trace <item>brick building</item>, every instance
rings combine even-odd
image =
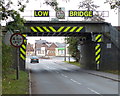
[[[49,42],[45,41],[47,40],[43,40],[39,39],[41,40],[36,40],[35,43],[35,55],[40,56],[64,56],[65,51],[64,53],[65,49],[65,44],[64,43],[60,43],[56,42],[57,43]]]
[[[28,43],[27,46],[26,51],[27,55],[34,55],[34,51],[33,44]]]

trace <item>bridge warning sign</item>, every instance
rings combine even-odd
[[[82,10],[69,10],[69,17],[93,17],[93,11],[89,11],[85,10],[84,11]]]
[[[34,10],[34,17],[49,17],[49,10]]]

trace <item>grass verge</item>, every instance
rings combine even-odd
[[[28,87],[29,89],[28,85],[29,87],[28,77],[28,73],[23,71],[19,71],[20,76],[19,74],[19,80],[16,80],[16,71],[12,69],[12,71],[11,69],[9,73],[5,75],[6,76],[2,78],[2,94],[28,94]]]
[[[74,62],[64,61],[65,62],[69,64],[74,64],[72,65],[80,66],[80,63],[78,62],[72,61]]]

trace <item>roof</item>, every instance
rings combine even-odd
[[[52,45],[47,43],[45,44],[49,47]]]
[[[55,43],[58,48],[64,48],[66,44],[65,43],[61,43],[57,42]]]
[[[49,48],[53,43],[50,43],[45,40],[35,40],[35,43],[39,44],[43,44],[44,42]],[[64,43],[55,42],[54,44],[58,47],[56,48],[63,48],[67,45]],[[40,50],[38,47],[37,50]]]
[[[35,43],[40,44],[47,43],[47,41],[45,40],[35,40]]]

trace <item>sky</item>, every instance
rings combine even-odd
[[[28,3],[24,14],[23,14],[26,19],[29,20],[43,20],[45,21],[52,20],[50,19],[55,17],[55,11],[51,8],[52,7],[45,4],[42,4],[46,1],[44,0],[30,0],[30,2]],[[115,11],[110,9],[110,5],[109,4],[105,4],[103,3],[107,0],[93,0],[96,5],[100,6],[100,7],[96,9],[99,11],[107,11],[109,12],[105,12],[107,16],[107,17],[104,18],[106,22],[108,22],[112,24],[114,26],[118,26],[118,14],[115,13],[118,11],[114,12]],[[72,21],[80,21],[84,18],[78,17],[67,17],[68,15],[68,10],[80,10],[82,9],[78,9],[79,2],[83,0],[68,0],[70,1],[66,3],[65,0],[57,0],[59,5],[57,6],[62,7],[66,8],[65,9],[65,13],[66,17],[64,20],[61,21],[67,21],[65,20],[69,21],[67,20]],[[50,16],[52,17],[44,17],[46,18],[42,17],[28,17],[29,16],[33,16],[34,10],[49,10],[50,12]],[[25,17],[26,15],[27,17]]]
[[[27,37],[27,42],[32,43],[30,44],[35,44],[35,40],[41,40],[39,39],[44,40],[45,40],[49,42],[57,42],[64,43],[64,37],[51,37],[53,36],[49,37],[40,37],[36,36],[38,37]]]

